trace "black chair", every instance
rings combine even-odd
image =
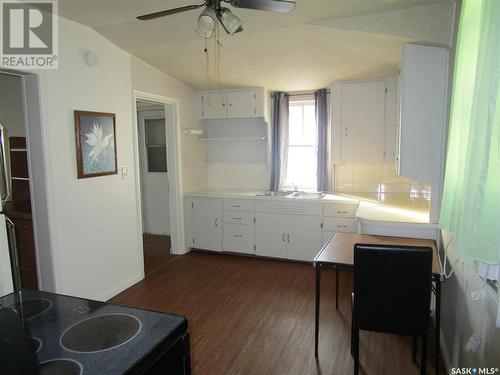
[[[416,360],[416,338],[422,338],[421,359],[421,374],[426,374],[427,337],[431,294],[432,258],[432,249],[428,247],[415,247],[388,245],[382,245],[356,244],[354,248],[354,297],[352,317],[352,327],[351,348],[354,359],[354,375],[359,374],[359,331],[364,330],[404,335],[413,336],[413,360]]]

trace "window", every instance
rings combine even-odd
[[[167,172],[166,142],[165,123],[165,119],[145,119],[145,135],[146,151],[148,172]]]
[[[285,181],[285,188],[296,188],[306,190],[316,190],[317,184],[317,132],[315,114],[315,101],[312,99],[302,100],[296,100],[290,99],[289,108],[289,127],[288,148],[287,165]]]

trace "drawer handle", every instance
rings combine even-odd
[[[241,238],[243,236],[240,234],[233,234],[233,237]]]
[[[345,210],[346,211],[338,211],[337,209],[337,213],[340,214],[346,214],[349,212]]]
[[[347,228],[347,225],[336,225],[338,229],[339,228]]]
[[[235,208],[239,208],[242,207],[238,204],[239,205],[233,204],[232,207]]]
[[[233,220],[242,220],[242,218],[240,217],[233,217]]]

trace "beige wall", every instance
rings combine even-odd
[[[131,60],[132,89],[149,93],[178,99],[180,102],[180,107],[179,116],[181,128],[199,128],[200,122],[196,116],[194,105],[195,104],[194,91],[184,84],[145,63],[132,55]],[[205,178],[203,148],[199,139],[201,137],[194,135],[187,135],[181,132],[181,150],[182,154],[181,158],[183,175],[182,179],[184,191],[191,191],[200,188],[204,185]]]
[[[51,260],[54,272],[54,285],[42,285],[43,289],[60,293],[105,300],[130,286],[143,278],[140,222],[137,216],[137,191],[135,181],[134,131],[132,91],[136,89],[180,99],[180,119],[182,127],[195,127],[193,91],[186,86],[132,57],[90,28],[62,18],[59,25],[59,69],[52,71],[34,71],[39,77],[40,84],[43,150],[39,151],[46,160],[45,170],[47,181],[47,199],[51,244],[51,249],[40,249],[40,256]],[[120,174],[116,175],[77,180],[73,110],[112,112],[116,114],[116,126],[118,169],[129,167],[129,179],[122,179]],[[182,164],[184,171],[183,181],[185,190],[201,186],[203,179],[201,151],[196,137],[182,135]],[[97,67],[88,67],[84,60],[85,50],[92,50],[100,59]],[[53,272],[47,267],[42,267],[41,272]]]

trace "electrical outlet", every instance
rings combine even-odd
[[[481,337],[477,334],[473,334],[469,339],[465,347],[465,351],[469,354],[472,355],[477,354],[480,348],[482,341]]]
[[[471,296],[473,301],[479,301],[480,299],[484,299],[485,295],[485,290],[483,289],[480,290],[471,292]]]

